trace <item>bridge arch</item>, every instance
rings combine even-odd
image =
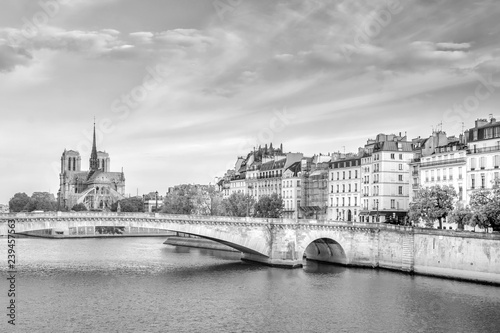
[[[346,265],[350,263],[351,254],[350,253],[350,247],[351,243],[349,239],[347,239],[339,232],[315,232],[306,237],[305,237],[301,244],[299,252],[299,258],[303,258],[337,264]]]

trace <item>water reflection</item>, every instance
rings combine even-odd
[[[306,260],[306,258],[303,262],[303,267],[304,271],[308,273],[331,274],[335,275],[336,274],[341,274],[346,271],[347,268],[344,266],[334,264],[322,263],[317,261],[311,260]]]

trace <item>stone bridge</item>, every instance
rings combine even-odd
[[[125,235],[130,234],[172,231],[193,235],[208,239],[233,247],[242,253],[242,259],[259,262],[267,265],[289,267],[301,267],[304,258],[352,266],[380,267],[403,271],[468,279],[500,283],[500,235],[413,228],[375,223],[343,223],[339,222],[321,223],[315,220],[275,219],[245,218],[144,213],[55,212],[53,213],[34,213],[0,214],[0,235],[6,236],[10,227],[8,221],[15,221],[15,233],[24,233],[40,231],[60,237],[69,237],[94,236],[110,230]]]

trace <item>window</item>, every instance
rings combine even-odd
[[[473,139],[475,142],[478,138],[478,132],[476,128],[474,131],[473,129]]]
[[[500,137],[500,126],[496,127],[494,129],[494,134],[495,138]]]
[[[354,193],[355,192],[359,191],[357,189],[357,183],[355,183]]]
[[[395,199],[391,199],[391,209],[395,209]]]
[[[343,184],[342,187],[343,191],[341,192],[345,192],[345,184]]]
[[[351,197],[348,197],[348,206],[351,206]]]
[[[471,189],[475,189],[475,176],[473,173],[471,176]]]
[[[403,181],[403,175],[398,175],[398,179],[399,181]]]
[[[475,170],[476,166],[476,158],[471,158],[471,166],[470,164],[471,170]]]
[[[399,170],[403,170],[403,165],[401,164],[399,164]]]
[[[348,184],[348,192],[351,192],[351,184]]]
[[[391,159],[395,159],[395,154],[393,153],[391,153],[390,156]]]
[[[483,188],[484,190],[485,186],[485,175],[483,172],[481,175],[481,188]]]
[[[494,163],[493,162],[494,168],[499,168],[500,164],[500,155],[496,155],[493,157]]]
[[[348,176],[350,180],[351,178],[351,171],[349,171]]]
[[[484,139],[488,139],[493,138],[493,128],[489,127],[491,128],[486,128],[484,131]]]
[[[297,180],[297,187],[300,187],[300,180]]]
[[[485,168],[485,157],[480,157],[480,166],[481,170],[484,170]]]
[[[355,170],[355,177],[357,180],[358,176],[358,170]]]
[[[459,167],[459,172],[458,179],[462,179],[462,167]]]
[[[462,200],[463,193],[463,189],[462,186],[459,186],[459,191],[458,196],[459,200]]]
[[[331,185],[331,193],[335,192],[334,191],[334,187],[335,186]]]
[[[339,185],[337,183],[337,194],[339,191]]]
[[[354,206],[357,206],[357,197],[354,197]]]
[[[342,206],[345,206],[345,199],[346,198],[342,197]]]
[[[343,179],[345,179],[345,171],[343,171]]]
[[[399,154],[399,160],[402,160],[403,158],[403,154]]]
[[[403,186],[399,186],[398,189],[398,194],[401,195],[403,194]]]

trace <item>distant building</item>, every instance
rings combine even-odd
[[[431,187],[436,185],[443,186],[453,186],[458,196],[458,202],[466,204],[466,181],[465,177],[466,169],[466,146],[462,136],[458,138],[454,136],[447,137],[445,132],[441,131],[435,131],[429,138],[421,140],[417,138],[413,140],[415,157],[410,163],[410,180],[411,184],[410,201],[412,200],[420,187]]]
[[[391,135],[379,134],[375,140],[370,139],[364,147],[365,153],[361,160],[361,175],[363,184],[361,191],[362,199],[361,222],[403,222],[406,218],[409,207],[409,163],[413,158],[412,142],[408,142],[406,136],[390,134]]]
[[[301,213],[299,214],[299,218],[327,220],[328,194],[328,185],[329,165],[332,157],[325,155],[316,155],[311,158],[303,158],[301,161],[301,178],[302,194],[300,204]]]
[[[58,202],[59,208],[71,209],[76,204],[83,203],[90,210],[101,210],[108,211],[113,203],[124,198],[125,188],[125,179],[123,171],[119,172],[110,172],[110,162],[109,153],[96,150],[95,123],[94,125],[93,142],[90,160],[90,171],[81,171],[81,158],[79,152],[72,150],[64,150],[61,160],[60,187],[58,193]]]
[[[302,189],[301,184],[301,162],[299,161],[294,163],[287,167],[282,176],[282,195],[284,207],[283,212],[283,217],[288,218],[298,218],[298,211],[301,204]]]
[[[348,221],[359,222],[359,215],[361,199],[361,162],[362,150],[359,155],[334,153],[330,164],[329,177],[329,198],[328,219],[338,221]]]
[[[467,176],[468,178],[467,195],[468,200],[472,192],[478,189],[491,189],[495,184],[499,184],[500,180],[500,123],[495,118],[491,117],[489,121],[485,119],[477,119],[475,122],[475,127],[470,129],[465,132],[465,137],[468,145],[467,156]]]

